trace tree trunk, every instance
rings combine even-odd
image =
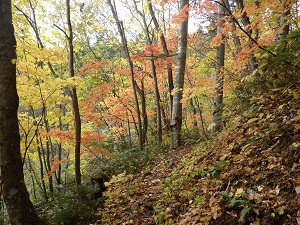
[[[214,103],[213,119],[214,125],[213,130],[213,134],[217,133],[217,132],[221,131],[222,127],[222,119],[223,97],[223,93],[224,77],[222,73],[222,68],[224,67],[225,49],[225,45],[223,41],[218,47],[217,45],[216,56],[216,69],[215,82]],[[218,8],[219,22],[217,29],[217,35],[222,35],[222,42],[224,38],[221,31],[222,26],[224,23],[223,17],[225,13],[225,11],[224,7],[221,3]]]
[[[276,34],[275,35],[274,39],[275,43],[276,43],[285,38],[288,34],[290,29],[290,25],[289,24],[288,19],[290,16],[290,7],[288,3],[291,1],[284,0],[279,1],[283,4],[282,11],[280,16],[278,20],[278,27],[282,27],[283,26],[282,30]]]
[[[166,56],[169,56],[169,50],[168,50],[166,41],[163,33],[160,27],[156,17],[153,8],[152,3],[150,0],[148,3],[148,8],[152,19],[156,29],[158,30],[162,47],[163,51]],[[168,82],[169,86],[170,105],[170,109],[172,110],[173,100],[172,90],[174,89],[173,75],[172,68],[170,65],[167,65]],[[172,115],[172,112],[171,113]]]
[[[202,112],[202,108],[200,104],[197,95],[195,98],[195,103],[197,107],[197,110],[199,114],[199,117],[203,133],[206,138],[209,139],[208,133],[204,122]]]
[[[113,4],[111,0],[106,0],[109,5],[115,21],[118,28],[118,31],[120,35],[123,49],[125,56],[127,59],[130,70],[131,82],[132,87],[135,101],[135,104],[138,122],[138,126],[139,146],[139,150],[143,150],[144,146],[143,140],[147,139],[143,136],[143,129],[139,104],[137,93],[137,87],[136,82],[134,76],[133,62],[132,62],[127,44],[127,41],[122,21],[119,20],[114,1]]]
[[[182,104],[181,99],[182,101],[184,82],[184,78],[186,63],[187,46],[188,28],[188,12],[185,21],[181,22],[179,26],[178,39],[178,46],[176,66],[176,74],[174,88],[175,93],[174,93],[172,109],[172,114],[170,127],[171,131],[171,140],[170,147],[175,148],[181,145],[181,137],[182,115]],[[180,10],[188,6],[190,0],[180,0]]]
[[[12,24],[11,1],[9,0],[0,0],[0,55],[0,138],[0,156],[1,176],[3,187],[3,195],[7,211],[9,216],[10,224],[15,225],[19,224],[26,225],[44,224],[39,219],[35,211],[34,207],[29,198],[29,195],[24,182],[23,166],[20,151],[20,141],[18,119],[17,115],[19,100],[16,88],[16,48],[15,50],[16,42],[14,35],[14,29]]]
[[[56,184],[59,185],[61,184],[61,180],[62,168],[61,164],[59,164],[58,168],[55,173],[56,180]],[[60,142],[58,145],[58,160],[60,161],[62,158],[62,146]],[[59,130],[60,130],[64,129],[62,127],[62,120],[60,116],[59,119]],[[61,104],[60,107],[61,109]]]
[[[148,119],[146,107],[147,107],[146,102],[146,98],[145,91],[144,82],[145,81],[141,80],[141,86],[140,95],[142,108],[142,112],[141,115],[143,119],[143,123],[142,136],[142,146],[144,146],[146,142],[147,137],[148,123]]]
[[[242,23],[244,27],[250,27],[246,30],[250,36],[253,32],[253,31],[250,25],[251,23],[249,18],[246,13],[247,12],[244,12],[241,17]],[[253,53],[251,53],[251,57],[249,60],[249,74],[252,74],[258,66],[256,57],[255,57]],[[239,10],[244,10],[244,0],[235,0],[236,3]],[[258,31],[254,31],[256,32],[255,38],[257,41],[259,33]],[[257,7],[259,3],[256,1],[255,0],[255,4]],[[249,47],[251,47],[250,45]]]
[[[38,157],[40,165],[40,177],[42,185],[41,185],[44,197],[45,202],[48,202],[49,199],[47,194],[45,182],[43,179],[44,175],[45,175],[44,170],[44,168],[42,154],[41,147],[42,149],[43,145],[40,140],[41,138],[39,133],[38,126],[37,127],[35,131],[35,135],[37,146]],[[36,116],[35,115],[34,110],[31,106],[32,116],[33,114],[33,119],[36,120]],[[48,171],[50,170],[45,169]],[[50,169],[51,171],[51,168]]]
[[[162,120],[161,113],[160,98],[160,94],[158,86],[157,76],[156,67],[152,51],[150,51],[150,56],[151,68],[152,72],[153,82],[155,97],[156,108],[157,124],[157,132],[158,142],[158,146],[160,146],[162,142]],[[136,2],[134,0],[135,9],[136,11],[140,16],[142,18],[143,24],[142,24],[144,32],[146,37],[146,41],[147,45],[151,45],[152,43],[150,36],[150,32],[149,31],[147,22],[145,16],[142,12],[138,10]]]
[[[81,131],[81,121],[79,107],[77,93],[76,87],[75,86],[71,88],[72,94],[72,101],[75,120],[75,178],[76,184],[78,187],[81,183],[80,159]],[[70,10],[70,0],[66,0],[67,14],[67,18],[68,30],[69,34],[67,38],[68,38],[69,52],[69,73],[71,77],[75,77],[74,64],[74,57],[73,38],[73,34],[71,21]]]
[[[50,171],[51,169],[51,162],[49,161],[54,157],[52,156],[50,160],[50,156],[52,154],[53,156],[53,148],[51,139],[52,138],[47,136],[46,139],[46,164],[48,169],[46,170]],[[43,101],[43,105],[42,116],[44,121],[44,125],[47,133],[51,132],[50,131],[50,130],[47,117],[47,113],[46,104],[44,100]],[[53,183],[53,178],[51,175],[49,178],[49,189],[51,197],[53,197],[54,188]]]

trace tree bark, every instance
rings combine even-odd
[[[214,134],[222,130],[222,119],[223,97],[223,93],[224,77],[222,73],[222,68],[224,67],[225,51],[225,43],[221,42],[219,46],[217,46],[216,55],[216,67],[215,84],[214,101],[213,122],[214,122],[213,133]],[[217,35],[222,35],[222,41],[224,38],[221,31],[222,26],[224,23],[224,21],[222,17],[225,15],[225,10],[224,5],[220,4],[218,8],[219,23],[217,29]]]
[[[0,158],[1,176],[3,187],[3,195],[7,211],[9,216],[10,224],[15,225],[27,225],[44,224],[39,219],[35,211],[34,207],[29,198],[29,195],[24,182],[23,166],[20,151],[20,140],[18,120],[17,116],[19,101],[16,88],[16,41],[14,35],[14,29],[12,23],[11,0],[0,0]]]
[[[76,87],[74,85],[71,90],[72,92],[71,97],[72,95],[72,101],[75,120],[75,178],[76,184],[78,187],[81,183],[80,159],[81,146],[81,121],[79,107],[77,93]],[[73,34],[71,21],[70,8],[70,0],[66,0],[67,14],[67,20],[68,28],[69,36],[68,34],[69,55],[69,73],[71,77],[75,77],[74,64],[74,55],[73,38]]]
[[[253,31],[250,25],[251,23],[249,18],[246,13],[247,12],[244,12],[241,18],[242,23],[244,27],[249,27],[247,30],[247,32],[250,34],[248,35],[252,35]],[[252,74],[257,68],[258,67],[257,60],[254,54],[252,53],[251,52],[251,57],[249,60],[249,74]],[[239,10],[244,10],[244,0],[235,0],[236,3]],[[259,33],[256,29],[255,34],[256,32],[255,39],[256,40],[257,40],[259,35]],[[255,3],[258,6],[259,3],[256,0]],[[250,45],[249,47],[251,47]]]
[[[287,18],[291,17],[290,16],[290,7],[288,3],[290,3],[290,1],[284,0],[279,1],[283,4],[283,6],[281,14],[278,20],[278,27],[282,27],[283,26],[282,30],[276,34],[275,34],[274,38],[274,42],[276,43],[285,38],[288,34],[290,29],[290,25]]]
[[[174,92],[172,110],[172,114],[170,127],[171,133],[171,140],[170,147],[175,148],[181,145],[181,138],[182,116],[182,104],[181,99],[182,101],[184,82],[184,78],[186,63],[187,46],[188,30],[188,12],[185,21],[181,22],[179,26],[178,39],[178,46],[176,66],[176,74],[174,86]],[[189,0],[180,0],[180,10],[182,10],[189,5]]]

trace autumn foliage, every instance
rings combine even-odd
[[[299,97],[298,70],[299,28],[298,1],[201,0],[191,2],[180,10],[179,1],[168,0],[124,2],[116,3],[115,7],[117,18],[106,1],[83,2],[75,0],[71,2],[71,14],[74,37],[74,77],[69,76],[70,31],[66,28],[66,4],[55,0],[40,1],[15,0],[14,5],[14,20],[17,42],[17,86],[20,99],[19,116],[22,155],[27,182],[36,201],[55,203],[58,194],[68,196],[73,183],[76,127],[73,100],[75,87],[77,92],[81,124],[80,158],[83,187],[90,188],[87,180],[101,172],[112,177],[106,196],[111,199],[100,214],[108,225],[109,216],[119,220],[123,214],[127,224],[143,224],[138,215],[131,220],[125,215],[132,215],[132,205],[136,202],[143,210],[138,212],[149,213],[156,224],[220,224],[226,221],[230,224],[290,224],[295,224],[298,208],[299,180],[296,173],[298,169]],[[166,171],[165,180],[155,181],[147,178],[147,169],[142,168],[154,161],[164,160],[161,151],[169,148],[172,127],[177,125],[171,123],[172,109],[175,93],[183,90],[182,107],[182,145],[194,145],[184,150],[187,159],[176,170],[174,165],[180,163],[179,159],[172,161],[172,154],[168,155],[174,174],[162,163],[159,171],[150,170],[153,174]],[[180,38],[178,25],[186,20],[188,14],[189,18],[188,45],[183,89],[174,88]],[[144,199],[135,199],[144,178],[157,184],[158,192],[155,200],[141,192]],[[80,202],[85,194],[79,193],[79,202],[73,202],[69,217],[80,219]],[[224,48],[224,65],[218,65],[218,50],[221,44]],[[220,115],[220,130],[214,133],[216,113]],[[222,96],[222,103],[215,102],[217,90]],[[131,173],[142,170],[143,177]],[[151,14],[150,4],[155,14]]]

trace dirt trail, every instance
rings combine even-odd
[[[139,189],[135,191],[135,192],[128,204],[129,213],[128,218],[124,218],[126,222],[123,224],[146,225],[155,225],[155,219],[154,221],[153,211],[157,201],[164,188],[163,183],[164,179],[169,176],[173,169],[178,166],[181,161],[183,157],[190,153],[191,149],[190,145],[179,149],[173,149],[166,153],[159,161],[159,162],[147,171],[143,171],[142,173],[135,176],[135,180],[139,183]]]

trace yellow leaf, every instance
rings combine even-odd
[[[258,220],[253,223],[250,223],[250,225],[260,225],[260,222]]]
[[[259,120],[259,118],[252,118],[250,119],[249,119],[247,123],[251,123],[255,122]]]
[[[258,188],[257,188],[259,192],[262,192],[264,188],[264,186],[258,186]]]
[[[244,192],[243,188],[238,188],[235,194],[235,196],[239,196],[240,194],[244,193]]]
[[[229,154],[225,154],[220,157],[220,161],[222,161],[226,159],[228,155]]]
[[[230,143],[227,149],[228,150],[230,151],[231,150],[234,148],[234,144],[236,143],[233,142],[231,143]]]
[[[295,116],[292,120],[292,121],[296,121],[300,120],[300,116],[298,115],[299,116]]]
[[[233,156],[233,160],[232,158],[233,162],[237,162],[243,159],[244,157],[241,155],[237,155]]]
[[[12,64],[16,64],[17,63],[17,59],[12,59],[11,62]]]

